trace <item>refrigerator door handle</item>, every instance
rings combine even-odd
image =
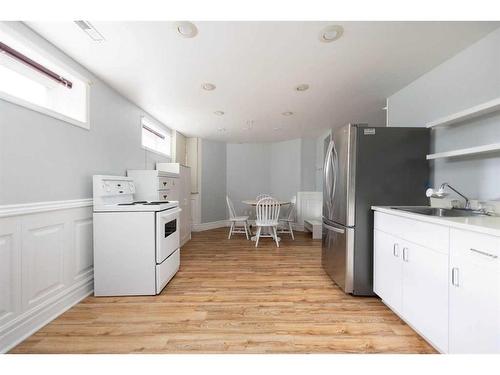
[[[332,145],[332,162],[333,180],[332,193],[330,194],[331,200],[331,205],[333,208],[335,194],[337,178],[338,176],[338,155],[334,140],[332,134],[332,141],[331,139]]]
[[[331,188],[332,190],[330,175],[331,160],[333,145],[333,141],[331,140],[328,147],[325,158],[324,169],[324,183],[326,195],[325,200],[326,198],[326,202],[328,209],[328,213],[330,216],[332,205],[331,194]]]
[[[323,223],[323,226],[327,229],[338,233],[343,234],[345,233],[345,229],[339,228],[334,227],[329,225],[325,223]]]

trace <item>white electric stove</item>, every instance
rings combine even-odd
[[[96,175],[93,179],[94,215],[94,292],[95,296],[152,295],[159,294],[179,269],[180,263],[179,234],[179,217],[180,209],[177,201],[134,201],[135,185],[131,177]]]

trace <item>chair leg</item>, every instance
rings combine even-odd
[[[244,225],[244,226],[246,237],[246,239],[249,240],[249,235],[247,226],[247,222],[245,220]]]
[[[279,249],[279,243],[277,233],[276,227],[272,227],[272,230],[274,234],[274,238],[277,246]]]
[[[261,229],[262,227],[259,226],[257,229],[256,238],[256,242],[255,247],[258,247],[258,245],[260,237]]]
[[[250,236],[251,236],[253,235],[250,224],[249,223],[247,219],[246,223],[248,230]]]
[[[294,239],[294,235],[292,227],[292,223],[290,222],[288,222],[290,232],[292,239],[293,241]]]
[[[229,232],[228,239],[232,238],[231,237],[234,226],[234,222],[231,222],[230,230]]]

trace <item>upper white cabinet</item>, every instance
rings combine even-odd
[[[500,353],[500,237],[488,235],[375,211],[374,236],[374,290],[392,310],[399,315],[441,352],[458,353]]]
[[[500,238],[464,231],[452,229],[450,237],[451,241],[450,252],[450,344],[450,353],[500,353]]]

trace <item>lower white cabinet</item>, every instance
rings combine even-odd
[[[448,254],[403,241],[401,255],[403,268],[402,275],[402,315],[406,321],[433,344],[441,352],[448,352]]]
[[[397,238],[389,234],[376,229],[374,232],[374,290],[376,294],[380,296],[387,305],[397,312],[401,312],[402,308],[402,278],[401,247]]]
[[[388,306],[440,351],[446,353],[500,353],[500,237],[409,219],[383,213],[376,211],[374,229],[374,290]],[[438,240],[432,242],[432,237]]]
[[[449,352],[454,353],[500,353],[500,239],[496,237],[452,229],[450,237],[450,316],[449,327],[450,331]]]
[[[447,280],[448,258],[447,254],[412,243],[388,233],[375,229],[374,234],[374,290],[391,309],[397,313],[439,350],[445,353],[448,349],[448,289]]]

